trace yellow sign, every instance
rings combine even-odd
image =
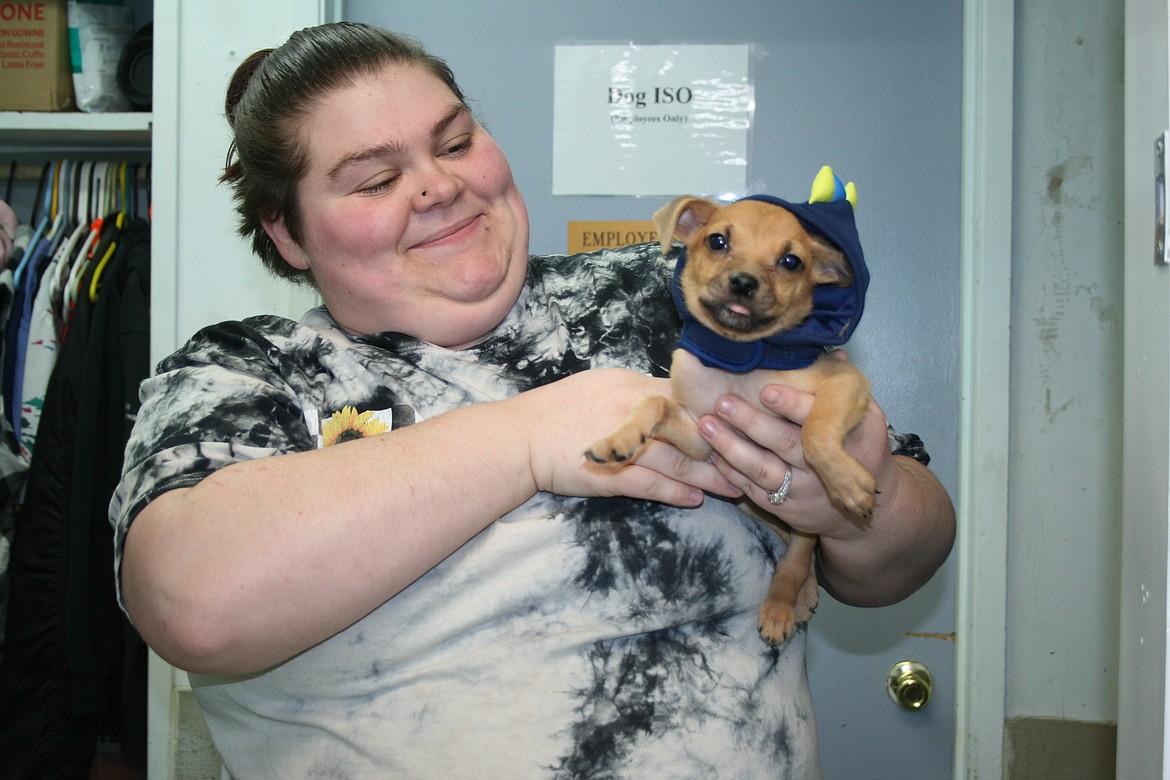
[[[651,221],[569,221],[568,226],[567,252],[571,254],[606,248],[613,248],[641,243],[658,241],[657,233]]]

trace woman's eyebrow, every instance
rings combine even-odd
[[[403,153],[404,149],[403,145],[397,141],[389,141],[361,149],[343,157],[332,166],[327,173],[328,179],[335,181],[341,177],[347,168],[374,159],[380,159],[389,158]],[[431,136],[432,140],[442,135],[455,120],[470,112],[468,108],[464,103],[457,103],[431,127]]]

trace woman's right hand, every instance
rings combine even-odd
[[[615,367],[585,371],[524,393],[504,403],[514,405],[517,418],[526,431],[533,478],[538,490],[573,496],[620,495],[687,507],[701,505],[704,491],[735,498],[742,494],[709,462],[691,458],[672,446],[652,439],[636,462],[615,467],[590,463],[583,455],[591,443],[615,430],[639,401],[650,395],[670,395],[670,381]]]

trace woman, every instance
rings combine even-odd
[[[793,472],[784,520],[822,536],[822,572],[827,589],[853,604],[888,604],[914,591],[944,559],[954,534],[950,503],[935,479],[911,458],[891,454],[883,415],[875,405],[849,446],[877,477],[882,491],[872,525],[861,530],[833,508],[800,457],[799,428],[811,399],[780,386],[764,393],[771,416],[731,397],[701,427],[719,455],[699,463],[656,441],[638,463],[615,473],[588,468],[581,453],[645,395],[666,393],[670,345],[661,336],[678,328],[667,288],[672,261],[651,245],[568,258],[527,256],[527,213],[501,150],[473,117],[448,68],[409,40],[365,25],[342,24],[307,29],[242,64],[227,92],[235,148],[224,177],[235,189],[243,234],[275,274],[314,285],[325,303],[298,323],[266,316],[208,327],[167,360],[143,387],[143,403],[112,509],[123,603],[144,638],[168,661],[192,672],[192,683],[228,771],[237,777],[382,776],[699,776],[817,776],[815,729],[803,666],[803,633],[777,651],[756,637],[755,615],[781,544],[726,499],[746,496],[760,502]]]

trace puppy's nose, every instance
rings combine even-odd
[[[751,297],[759,287],[759,282],[757,278],[750,274],[742,272],[737,272],[732,275],[729,280],[729,289],[734,295],[747,298]]]

